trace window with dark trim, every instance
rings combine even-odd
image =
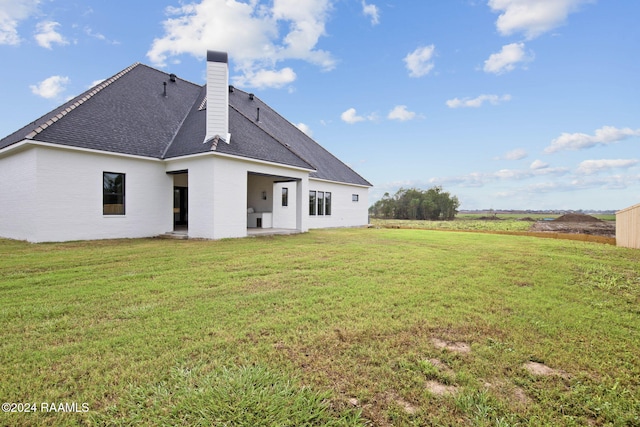
[[[316,215],[316,191],[309,191],[309,215],[312,216]]]
[[[331,192],[325,192],[325,215],[331,215]]]
[[[284,207],[288,206],[288,189],[287,187],[283,187],[282,190],[282,206]]]
[[[317,195],[317,214],[320,215],[324,215],[324,192],[318,190]]]
[[[357,194],[352,194],[352,202],[359,202],[359,195]]]
[[[125,215],[125,173],[103,172],[103,215]]]

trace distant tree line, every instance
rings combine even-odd
[[[369,214],[375,217],[394,219],[429,220],[450,220],[454,219],[460,204],[458,198],[445,191],[439,185],[426,190],[421,190],[413,188],[409,189],[400,188],[392,197],[387,193],[369,208]]]

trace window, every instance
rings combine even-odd
[[[331,215],[332,211],[331,198],[331,192],[315,191],[309,191],[309,215],[318,216],[322,215],[326,216]]]
[[[352,202],[359,202],[359,195],[357,194],[352,194]]]
[[[316,215],[316,191],[309,191],[309,215],[314,216],[312,215]]]
[[[283,187],[282,190],[282,206],[284,207],[288,206],[288,189],[287,187]]]
[[[125,174],[121,173],[103,172],[103,215],[125,215]]]
[[[318,203],[317,210],[317,214],[320,215],[324,215],[324,192],[320,191],[318,191],[317,194],[317,205]]]

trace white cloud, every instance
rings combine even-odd
[[[489,0],[488,5],[494,12],[501,13],[496,22],[496,26],[499,32],[503,35],[509,35],[520,32],[525,34],[528,39],[532,39],[563,24],[570,13],[574,12],[583,4],[593,2],[593,0]]]
[[[527,55],[525,52],[525,47],[524,43],[512,43],[503,46],[500,52],[498,53],[491,54],[489,58],[485,61],[483,70],[489,73],[500,74],[514,70],[518,63],[525,63],[530,61],[534,58],[532,54]]]
[[[407,69],[411,72],[408,74],[412,77],[421,77],[428,74],[434,67],[432,60],[435,53],[435,47],[432,43],[432,45],[420,47],[407,55],[404,59]]]
[[[537,177],[549,175],[560,176],[566,175],[570,169],[563,167],[555,167],[557,168],[543,167],[545,168],[513,169],[502,169],[495,172],[487,172],[485,173],[475,172],[464,175],[449,177],[444,177],[432,178],[428,181],[433,184],[455,184],[464,187],[481,187],[489,183],[497,181],[520,181]]]
[[[637,165],[640,161],[636,159],[601,159],[599,160],[586,160],[580,163],[578,167],[577,172],[581,174],[592,174],[603,171],[614,169],[626,169]]]
[[[36,85],[30,85],[30,88],[33,94],[40,96],[44,98],[49,99],[55,98],[59,95],[66,90],[66,86],[70,80],[68,77],[56,75],[57,76],[52,76],[42,81]]]
[[[341,119],[345,122],[349,124],[352,124],[366,120],[366,118],[362,116],[358,116],[355,108],[349,108],[348,110],[344,111],[341,115]]]
[[[116,40],[111,40],[107,38],[104,34],[97,32],[95,32],[92,28],[88,27],[84,27],[84,33],[91,37],[109,44],[115,45],[119,45],[121,43]]]
[[[4,44],[9,45],[19,45],[21,40],[18,32],[18,24],[36,12],[40,0],[0,0],[0,45]]]
[[[610,175],[612,176],[589,177],[582,176],[580,177],[573,177],[559,181],[550,181],[532,184],[525,187],[515,189],[512,194],[525,194],[529,196],[536,194],[546,194],[556,192],[569,192],[598,189],[607,190],[618,190],[627,188],[636,185],[640,176],[628,175],[629,176],[619,175]]]
[[[486,101],[493,105],[497,105],[501,102],[510,101],[511,99],[511,95],[505,95],[501,96],[495,95],[486,95],[484,94],[472,99],[468,98],[460,99],[456,98],[446,101],[446,105],[450,108],[455,108],[468,107],[477,108],[482,106]]]
[[[514,149],[514,150],[507,152],[503,157],[503,159],[508,160],[520,160],[527,157],[528,153],[523,149]]]
[[[55,29],[61,25],[57,22],[53,21],[44,21],[37,24],[36,28],[37,32],[34,37],[40,46],[48,49],[52,49],[52,44],[66,45],[70,43]]]
[[[291,68],[287,67],[277,71],[273,70],[259,70],[255,72],[251,71],[248,71],[242,76],[232,78],[235,86],[246,86],[258,88],[264,88],[269,87],[276,88],[280,88],[294,81],[297,77],[295,72]]]
[[[549,167],[549,164],[546,163],[541,161],[542,160],[536,160],[531,163],[530,168],[535,170],[544,169]]]
[[[369,16],[371,20],[371,25],[375,25],[379,24],[379,8],[375,5],[371,4],[367,4],[365,0],[362,0],[363,14],[364,12],[365,16]]]
[[[563,133],[557,138],[553,140],[549,146],[544,149],[545,153],[552,153],[563,150],[577,150],[589,148],[599,145],[607,145],[634,136],[640,136],[640,129],[636,129],[626,128],[620,129],[610,126],[605,126],[596,130],[594,135],[590,135],[582,133]]]
[[[267,3],[256,0],[245,2],[234,0],[203,0],[198,3],[188,3],[166,9],[168,17],[164,22],[164,36],[155,39],[147,55],[156,66],[165,66],[168,60],[183,54],[190,54],[198,58],[203,58],[208,49],[227,51],[234,62],[235,66],[245,77],[240,81],[253,82],[250,76],[259,74],[260,70],[272,70],[279,61],[290,59],[299,59],[319,66],[325,70],[332,70],[335,66],[335,62],[330,53],[316,48],[318,41],[325,33],[325,26],[331,7],[330,0],[308,0],[304,2],[293,0],[276,0]],[[281,80],[275,79],[276,84],[281,84]]]
[[[389,120],[393,120],[406,121],[411,120],[417,117],[417,114],[408,110],[406,105],[398,105],[393,108],[389,113],[387,117]]]
[[[99,79],[94,81],[93,81],[88,88],[92,88],[100,84],[106,80],[107,79]]]
[[[331,6],[330,0],[307,0],[303,2],[296,0],[273,0],[273,18],[280,24],[289,23],[289,32],[284,39],[284,43],[279,54],[283,59],[289,58],[302,59],[321,66],[326,69],[331,69],[335,67],[335,62],[327,52],[314,49],[320,37],[325,35],[325,23],[328,19]]]
[[[313,134],[309,126],[303,123],[298,123],[296,126],[296,127],[308,136],[312,138]]]

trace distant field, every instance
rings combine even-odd
[[[466,231],[506,233],[520,234],[529,233],[532,226],[535,222],[547,219],[551,220],[561,216],[556,214],[533,214],[524,216],[519,214],[499,214],[495,215],[481,214],[458,214],[455,220],[449,221],[405,220],[370,218],[370,225],[379,228],[392,228],[436,230]],[[615,238],[601,238],[596,236],[564,234],[560,235],[556,233],[553,237],[593,241],[604,243],[615,244]],[[615,215],[591,215],[597,218],[615,224]],[[552,234],[538,233],[531,233],[532,236],[545,237],[552,237]]]
[[[433,230],[448,230],[471,231],[526,231],[531,227],[532,221],[520,221],[515,218],[505,218],[502,220],[480,220],[471,216],[458,218],[452,221],[405,220],[385,219],[380,219],[374,218],[370,219],[371,225],[379,227],[420,229]]]
[[[455,218],[459,220],[472,219],[477,219],[483,217],[487,217],[494,216],[500,219],[509,219],[513,220],[521,218],[531,218],[537,220],[541,220],[547,218],[556,218],[561,215],[555,214],[495,214],[497,215],[489,214],[483,214],[475,213],[471,214],[467,213],[459,213]]]
[[[556,218],[560,216],[560,214],[528,214],[530,213],[514,214],[510,213],[508,214],[504,214],[500,213],[495,215],[497,217],[501,219],[512,219],[529,218],[539,220],[550,218]],[[485,214],[475,213],[471,214],[467,213],[461,213],[456,216],[456,219],[462,220],[469,219],[476,219],[482,217],[493,216],[493,214]],[[592,216],[599,219],[607,221],[615,221],[615,214],[589,214]]]
[[[345,229],[308,232],[300,235],[213,241],[144,239],[36,245],[0,239],[0,395],[5,402],[37,404],[35,413],[2,412],[0,422],[4,426],[45,425],[383,426],[438,425],[529,426],[640,425],[640,251],[599,244],[503,235],[396,229]],[[78,403],[79,412],[42,412],[42,404]]]

